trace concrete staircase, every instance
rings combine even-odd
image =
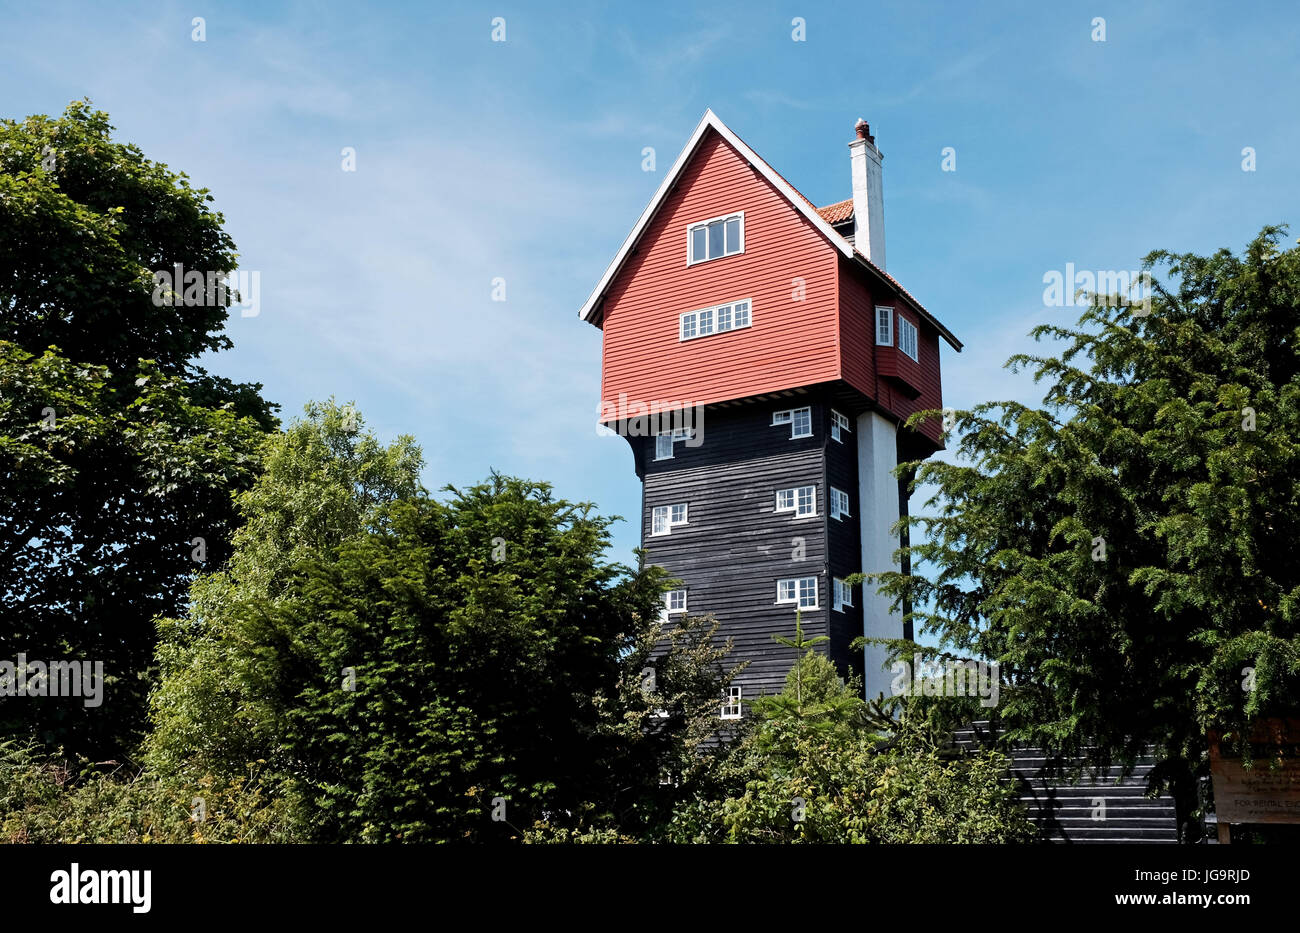
[[[1155,762],[1150,756],[1143,757],[1129,776],[1121,778],[1118,764],[1094,781],[1087,771],[1076,786],[1065,783],[1068,777],[1045,777],[1046,758],[1041,748],[1017,746],[1010,753],[1012,760],[1010,777],[1020,786],[1020,798],[1048,841],[1067,844],[1100,843],[1177,844],[1176,806],[1167,794],[1151,799],[1145,795],[1146,778]],[[976,722],[954,732],[954,743],[968,751],[988,744],[988,722]],[[1104,801],[1104,819],[1094,819],[1094,812],[1101,816],[1100,801]]]

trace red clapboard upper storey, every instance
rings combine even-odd
[[[617,407],[621,395],[630,403],[679,402],[709,404],[842,379],[897,418],[940,405],[939,337],[960,349],[958,341],[913,298],[839,232],[853,227],[853,200],[817,209],[708,111],[579,315],[603,330],[602,402]],[[938,442],[938,423],[924,433]]]

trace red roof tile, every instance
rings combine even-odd
[[[817,212],[824,220],[833,225],[846,221],[854,216],[853,199],[851,198],[846,200],[822,207],[816,208]]]

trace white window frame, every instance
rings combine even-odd
[[[839,612],[843,612],[845,607],[853,608],[852,595],[852,587],[847,585],[844,580],[837,578],[833,578],[833,608]]]
[[[751,328],[753,320],[753,301],[749,298],[741,298],[700,309],[684,312],[679,315],[679,343]],[[724,330],[719,327],[720,312],[727,308],[729,324]],[[738,315],[736,310],[739,305],[744,305],[744,324],[736,324]],[[709,322],[709,331],[704,331],[701,325],[702,315],[706,315]]]
[[[847,492],[831,486],[829,496],[831,517],[838,520],[848,517],[853,517],[850,509],[851,503],[850,498]]]
[[[816,575],[796,578],[783,578],[777,580],[777,605],[793,605],[797,609],[808,609],[815,610],[819,608],[819,588]],[[807,604],[803,603],[810,585],[812,602]],[[782,596],[783,587],[793,590],[793,596]]]
[[[687,225],[687,246],[686,251],[687,265],[691,266],[731,256],[744,254],[745,250],[745,215],[743,210],[729,213],[701,221],[693,222]],[[706,228],[705,237],[705,251],[708,252],[708,236],[707,227],[711,224],[719,221],[724,221],[723,247],[724,251],[721,256],[708,256],[697,260],[692,258],[692,234],[694,230],[700,227]],[[739,247],[735,252],[726,252],[726,242],[725,221],[733,218],[738,218],[740,222]]]
[[[686,588],[677,590],[666,591],[664,595],[665,609],[665,614],[670,615],[687,612],[687,601],[688,597]],[[673,604],[674,600],[673,598],[680,595],[680,608],[674,608]]]
[[[678,428],[659,432],[655,436],[655,461],[675,458],[675,444],[680,441],[688,441],[692,436],[692,428]],[[671,437],[671,441],[667,446],[667,454],[663,453],[664,448],[661,444],[661,439]]]
[[[675,503],[668,505],[656,506],[652,508],[651,536],[669,536],[673,527],[688,524],[688,503]],[[683,516],[681,520],[674,521],[672,517],[675,508],[681,508]],[[655,531],[659,515],[665,516],[661,527],[665,530]]]
[[[779,513],[790,512],[797,518],[817,516],[817,506],[816,485],[809,485],[776,490],[776,502],[775,511]],[[801,494],[806,491],[811,504],[810,510],[802,510]],[[782,505],[782,497],[788,495],[790,501],[789,505]]]
[[[880,346],[894,346],[893,307],[876,306],[876,334],[875,343]],[[882,340],[882,324],[884,324],[885,339]]]
[[[900,314],[898,318],[898,345],[900,350],[913,360],[919,362],[918,347],[918,330],[917,326]]]
[[[742,718],[743,710],[743,685],[732,685],[727,688],[727,696],[720,709],[720,718],[734,720]]]
[[[791,439],[799,439],[813,436],[811,406],[801,406],[801,407],[773,412],[771,426],[776,426],[787,424],[791,425]],[[807,433],[796,433],[797,422],[795,415],[800,412],[807,412]]]
[[[842,432],[852,433],[849,420],[846,416],[837,411],[832,408],[831,413],[832,422],[831,429],[831,438],[838,442],[843,443]]]

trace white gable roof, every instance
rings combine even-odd
[[[713,128],[744,158],[789,201],[798,209],[847,257],[852,258],[854,248],[842,237],[834,232],[830,225],[779,175],[745,143],[738,137],[709,109],[705,113],[690,138],[593,291],[579,312],[581,320],[589,320],[609,286],[681,174],[708,129]]]

